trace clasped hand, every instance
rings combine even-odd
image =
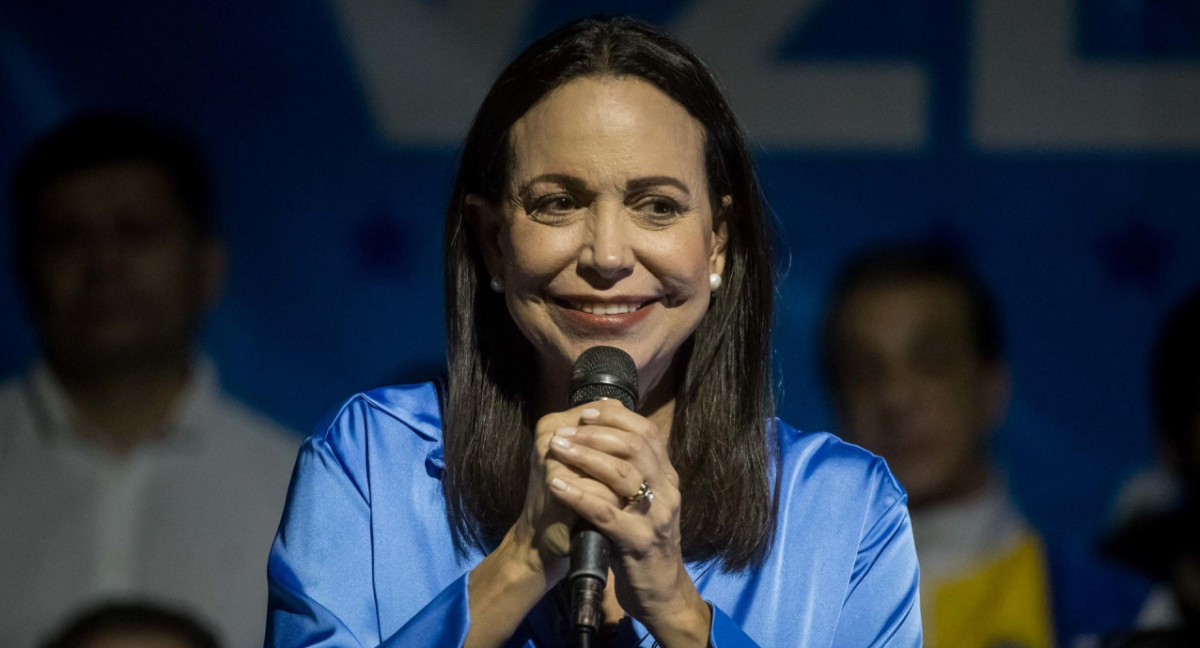
[[[710,613],[685,569],[681,551],[679,523],[680,497],[678,476],[669,460],[665,437],[651,421],[611,400],[596,402],[544,416],[538,421],[524,512],[509,534],[517,541],[535,550],[549,583],[561,580],[568,570],[569,529],[579,517],[590,522],[612,541],[613,553],[611,587],[622,610],[640,621],[665,645],[706,644]],[[644,482],[654,491],[654,499],[632,500]],[[695,636],[699,643],[684,639]]]

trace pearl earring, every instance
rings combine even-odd
[[[716,273],[712,273],[709,278],[710,282],[710,289],[715,292],[721,287],[722,283],[722,278],[720,274]]]
[[[499,277],[492,277],[490,281],[490,286],[493,291],[497,293],[503,293],[505,288],[505,284],[503,279]]]

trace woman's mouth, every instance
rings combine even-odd
[[[599,333],[617,333],[636,324],[645,318],[652,309],[651,306],[660,300],[653,299],[622,301],[593,301],[573,299],[555,299],[555,303],[559,306],[564,320],[572,327],[586,332]]]
[[[649,302],[632,302],[628,303],[606,302],[564,301],[568,308],[590,314],[599,315],[612,315],[623,314],[639,310]]]

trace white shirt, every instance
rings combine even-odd
[[[71,405],[46,364],[39,363],[26,375],[0,384],[0,646],[18,648],[34,647],[84,608],[108,598],[145,599],[183,609],[214,630],[227,648],[246,648],[262,646],[266,606],[265,561],[280,517],[299,438],[221,393],[211,363],[201,360],[175,406],[163,437],[117,456],[71,429]]]
[[[922,573],[922,584],[959,577],[980,565],[1012,550],[1030,529],[1007,495],[1003,483],[997,478],[991,476],[983,490],[963,500],[920,508],[911,512],[911,522]],[[931,593],[922,592],[924,601]]]

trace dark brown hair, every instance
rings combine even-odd
[[[1197,334],[1200,329],[1200,286],[1196,286],[1179,304],[1172,309],[1162,325],[1155,344],[1151,366],[1152,405],[1160,437],[1167,442],[1183,457],[1193,457],[1198,440],[1194,436],[1200,423],[1200,341]],[[1184,461],[1181,466],[1189,487],[1198,491],[1193,495],[1200,495],[1200,473],[1193,461]]]
[[[213,214],[210,177],[203,156],[186,136],[139,115],[119,113],[88,113],[73,117],[37,140],[20,160],[14,176],[12,197],[15,217],[15,235],[18,276],[28,289],[33,279],[31,257],[40,237],[38,205],[53,184],[69,176],[114,162],[145,161],[152,163],[170,178],[175,194],[186,209],[184,213],[194,233],[203,239],[216,236]],[[30,297],[38,291],[30,288]]]
[[[87,611],[73,620],[54,637],[43,644],[43,648],[82,648],[92,642],[105,637],[136,635],[164,635],[177,639],[190,648],[219,648],[219,644],[213,633],[199,622],[184,613],[153,603],[137,601],[115,601],[101,604]]]
[[[936,281],[945,282],[962,290],[974,348],[980,360],[989,365],[1000,364],[1003,360],[1003,336],[998,311],[990,291],[962,252],[949,243],[936,240],[905,240],[886,242],[860,251],[845,265],[835,280],[820,331],[820,365],[825,384],[836,407],[842,408],[843,398],[840,383],[839,333],[843,311],[852,294],[863,288],[902,284],[913,281]]]
[[[692,337],[677,351],[681,372],[669,444],[671,460],[680,477],[682,550],[686,560],[720,560],[726,569],[738,569],[759,561],[767,552],[774,524],[775,499],[769,485],[768,468],[772,455],[769,344],[773,291],[773,254],[765,207],[740,127],[710,72],[688,49],[660,30],[630,18],[592,19],[571,23],[533,43],[499,76],[481,105],[467,137],[447,211],[445,237],[448,376],[445,439],[446,472],[443,486],[457,549],[494,547],[517,519],[524,501],[532,442],[535,351],[514,324],[501,297],[483,288],[489,280],[478,244],[464,215],[463,200],[472,193],[499,204],[508,180],[509,131],[515,122],[552,90],[575,78],[604,75],[645,79],[681,105],[705,127],[705,161],[710,194],[717,209],[722,196],[732,197],[731,207],[722,210],[728,231],[724,284]]]

